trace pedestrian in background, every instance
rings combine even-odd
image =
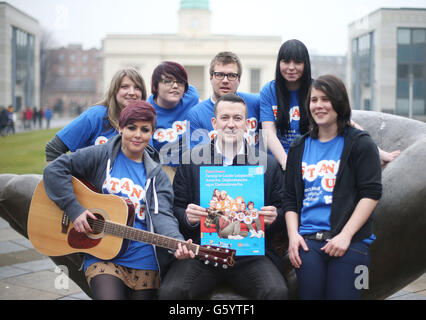
[[[53,115],[52,110],[50,108],[46,108],[45,113],[44,111],[44,116],[46,120],[46,129],[49,129],[50,127],[50,122]]]

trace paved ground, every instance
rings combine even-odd
[[[0,300],[89,300],[90,298],[70,279],[65,277],[61,270],[47,257],[38,253],[32,246],[29,240],[28,240],[12,229],[6,221],[0,218]],[[392,300],[426,300],[426,274],[425,274],[399,292],[388,298]]]
[[[83,300],[90,299],[71,279],[62,277],[63,274],[49,258],[37,252],[28,240],[12,229],[6,221],[0,218],[0,300],[18,300],[16,299],[31,300],[37,299],[44,300],[55,300],[59,299],[74,300]],[[51,120],[50,128],[59,128],[64,126],[72,120],[71,118],[57,118],[56,116]],[[24,132],[22,123],[19,120],[15,127],[16,133]],[[39,130],[38,123],[34,128],[33,123],[30,130]],[[43,119],[43,130],[47,125]]]
[[[90,299],[72,280],[62,275],[64,275],[48,257],[40,254],[34,249],[29,240],[25,238],[11,228],[6,221],[0,218],[0,300],[62,300],[60,299],[75,300]]]

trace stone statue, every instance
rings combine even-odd
[[[401,150],[401,154],[396,159],[389,163],[383,171],[383,195],[375,211],[374,233],[378,239],[371,246],[371,263],[367,274],[362,275],[368,277],[368,283],[363,283],[362,299],[383,299],[391,295],[404,287],[426,272],[426,123],[393,115],[366,111],[353,111],[353,120],[368,131],[378,146],[384,150]],[[27,238],[27,217],[33,191],[40,180],[42,175],[24,175],[0,174],[0,214],[14,229]],[[58,265],[66,265],[69,270],[69,277],[84,291],[90,296],[90,291],[82,271],[78,271],[82,261],[81,256],[76,254],[59,257],[50,257]],[[290,297],[297,297],[297,283],[294,270],[290,266],[284,271],[289,287]],[[242,297],[227,292],[225,288],[214,293],[211,298],[215,299],[232,298],[237,299]]]
[[[393,150],[398,149],[402,151],[400,155],[386,166],[382,173],[383,195],[375,211],[374,230],[377,239],[372,245],[370,253],[371,257],[369,276],[369,289],[363,291],[362,298],[367,299],[384,299],[407,285],[426,272],[426,123],[392,115],[367,111],[353,111],[353,120],[361,125],[364,129],[368,131],[378,146],[385,150]]]
[[[15,231],[28,238],[27,229],[27,221],[32,195],[42,176],[34,174],[21,175],[5,174],[0,174],[0,216],[6,220]],[[82,256],[78,254],[71,254],[64,256],[50,257],[57,266],[64,265],[68,267],[69,276],[87,295],[91,296],[90,288],[88,285],[83,272],[79,270],[82,263]]]

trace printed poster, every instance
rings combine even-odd
[[[236,250],[236,256],[265,255],[265,237],[263,216],[259,215],[259,211],[264,205],[264,166],[201,166],[200,171],[200,205],[207,209],[208,217],[202,217],[200,224],[201,236],[201,244],[226,247]]]

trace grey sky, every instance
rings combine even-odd
[[[311,53],[329,55],[345,55],[347,48],[347,26],[354,21],[381,7],[411,7],[426,8],[426,0],[313,0],[210,0],[210,8],[212,12],[212,34],[269,35],[281,36],[284,41],[291,38],[296,38],[304,42]],[[70,43],[81,43],[86,48],[95,47],[100,48],[102,39],[108,34],[126,33],[139,34],[177,33],[177,14],[181,0],[17,0],[5,0],[12,5],[38,19],[42,27],[51,31],[58,46]]]

